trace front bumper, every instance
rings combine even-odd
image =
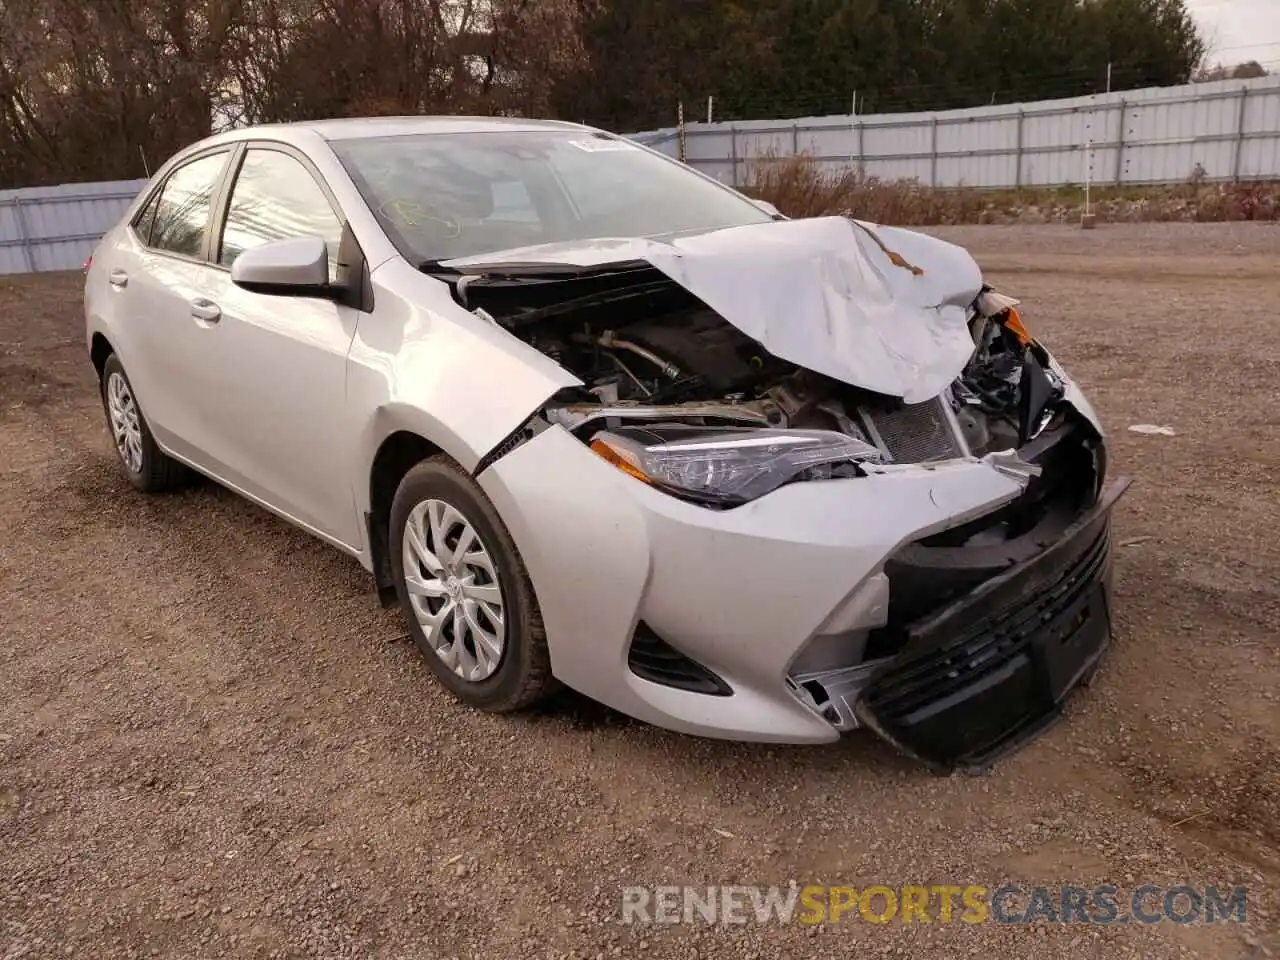
[[[762,742],[819,743],[835,741],[856,722],[849,708],[837,713],[814,702],[795,679],[800,670],[832,672],[871,659],[865,643],[893,614],[887,565],[913,544],[946,534],[1017,503],[1028,486],[987,463],[969,460],[901,468],[864,478],[793,484],[732,511],[709,511],[647,487],[603,461],[561,428],[552,426],[499,460],[477,477],[503,517],[531,575],[547,633],[553,673],[568,686],[638,719],[690,734]],[[871,670],[847,672],[850,708],[865,687],[876,705],[857,719],[920,758],[942,763],[956,749],[967,762],[1017,740],[1024,714],[1043,713],[1061,699],[1057,694],[1017,702],[1019,717],[951,744],[940,742],[915,703],[899,709],[915,675],[900,675],[897,665],[933,663],[936,672],[956,631],[983,630],[984,616],[1005,625],[1002,602],[1016,594],[1024,598],[1077,556],[1070,545],[1042,553],[998,578],[1006,587],[981,586],[923,625]],[[972,712],[988,710],[988,701],[962,684],[955,689],[969,705],[937,714],[953,727],[973,722]],[[1104,527],[1112,499],[1100,501],[1084,525]],[[1092,626],[1078,646],[1090,657],[1103,646]],[[1015,688],[994,691],[989,704],[1007,703]],[[1090,531],[1083,528],[1059,539],[1082,544]],[[1068,658],[1054,660],[1054,670],[1076,673]],[[1014,669],[1007,680],[1014,685],[1029,674]]]
[[[937,767],[980,769],[1029,740],[1057,719],[1066,696],[1091,675],[1110,642],[1110,509],[1130,484],[1125,478],[1109,482],[1096,504],[1073,523],[1054,545],[982,585],[935,614],[909,626],[905,647],[871,677],[853,708],[859,721],[908,753]]]

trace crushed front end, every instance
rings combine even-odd
[[[582,384],[551,396],[526,431],[486,459],[478,478],[506,519],[537,586],[555,673],[566,685],[639,719],[694,734],[761,741],[820,743],[864,727],[938,769],[980,769],[1036,734],[1058,716],[1066,695],[1090,677],[1110,641],[1110,510],[1129,482],[1108,479],[1105,442],[1096,415],[1074,383],[1024,327],[1014,302],[972,282],[977,268],[952,270],[945,250],[900,281],[897,261],[866,261],[913,297],[917,281],[957,278],[936,308],[914,306],[879,329],[877,317],[786,315],[793,328],[723,309],[697,294],[650,263],[473,265],[451,277],[459,302],[572,371]],[[859,331],[909,374],[871,377],[868,358],[834,333],[835,323]],[[914,347],[931,378],[948,369],[951,381],[940,386],[911,372],[906,349]],[[837,376],[816,370],[828,345]],[[685,280],[699,261],[690,253]]]
[[[975,316],[979,352],[948,396],[955,442],[975,454],[1013,446],[1016,463],[1031,467],[1024,492],[1013,501],[952,528],[904,544],[883,565],[888,597],[882,624],[856,635],[857,650],[802,650],[788,677],[797,694],[843,731],[867,727],[907,753],[940,770],[983,770],[1058,720],[1066,696],[1091,678],[1111,640],[1111,510],[1130,484],[1128,479],[1106,480],[1106,444],[1095,422],[1064,401],[1067,384],[1043,348],[1027,334],[1013,305],[996,303],[993,317]]]

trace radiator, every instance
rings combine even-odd
[[[923,403],[902,405],[892,410],[859,410],[861,419],[872,441],[895,463],[918,463],[944,460],[964,456],[965,449],[951,410],[944,396]]]

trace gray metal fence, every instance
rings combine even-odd
[[[830,116],[795,119],[685,124],[686,161],[725,182],[740,186],[750,165],[763,155],[786,156],[805,151],[827,166],[856,167],[881,179],[916,179],[927,185],[1002,188],[1075,184],[1152,184],[1184,181],[1193,175],[1215,181],[1280,178],[1280,75],[1250,80],[1237,80],[1118,92],[1085,97],[930,113]],[[637,134],[636,138],[674,156],[677,152],[677,130],[667,129]]]
[[[5,274],[73,269],[81,266],[102,234],[119,220],[128,206],[146,184],[145,180],[74,184],[0,191],[0,274]]]

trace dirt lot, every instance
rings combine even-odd
[[[827,749],[771,748],[694,740],[647,728],[571,697],[534,716],[496,718],[465,711],[436,688],[393,612],[381,611],[358,564],[211,485],[152,500],[134,493],[117,474],[81,338],[78,275],[0,280],[0,943],[0,957],[377,957],[381,958],[1002,956],[1007,957],[1280,957],[1280,485],[1280,227],[1245,225],[1102,227],[967,228],[938,232],[971,245],[998,286],[1025,299],[1027,319],[1089,389],[1113,436],[1113,471],[1137,478],[1117,512],[1118,641],[1095,685],[1074,700],[1067,720],[985,777],[935,778],[865,735]],[[620,888],[632,884],[808,884],[1117,884],[1123,894],[1143,884],[1248,885],[1248,924],[1079,925],[911,924],[621,926]],[[1127,425],[1168,424],[1177,436],[1138,436]]]

